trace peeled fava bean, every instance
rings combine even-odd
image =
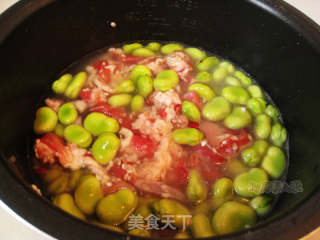
[[[205,101],[210,101],[214,96],[215,98],[215,94],[214,92],[210,87],[205,84],[199,83],[193,83],[195,84],[191,84],[188,88],[188,91],[194,91],[198,93],[201,98]]]
[[[217,57],[211,56],[213,57],[208,57],[203,59],[201,62],[196,65],[197,69],[200,71],[206,71],[210,70],[214,67],[219,63],[219,59]]]
[[[252,80],[242,72],[240,71],[235,71],[234,74],[234,76],[238,78],[241,81],[242,85],[246,87],[252,84]]]
[[[199,62],[205,58],[206,57],[206,53],[203,51],[197,48],[190,47],[192,48],[186,48],[185,51],[194,61]]]
[[[201,71],[203,72],[199,72],[196,76],[196,78],[199,82],[204,83],[208,83],[206,84],[210,83],[211,79],[211,75],[206,71]]]
[[[115,92],[118,93],[131,93],[135,91],[135,87],[133,81],[131,80],[126,80],[124,81],[123,81],[115,88]]]
[[[120,139],[113,133],[103,133],[97,138],[93,144],[92,149],[92,153],[96,161],[101,164],[106,164],[114,158],[120,146]]]
[[[273,121],[276,122],[278,121],[279,113],[279,112],[276,107],[272,105],[268,105],[265,110],[265,113],[272,118]]]
[[[213,80],[215,83],[219,83],[223,81],[226,77],[228,74],[228,70],[224,68],[219,67],[217,68],[213,71],[213,72],[212,76]]]
[[[72,75],[70,74],[64,74],[57,80],[52,84],[52,90],[57,94],[63,94],[72,80]]]
[[[89,147],[92,141],[92,137],[89,131],[88,131],[84,128],[78,125],[70,125],[64,129],[64,138],[69,142],[77,144],[78,146],[82,148],[86,148]]]
[[[231,86],[236,86],[240,87],[241,85],[240,79],[239,81],[237,78],[230,76],[229,76],[225,78],[225,83]]]
[[[248,166],[252,167],[256,166],[260,163],[261,159],[261,155],[260,154],[254,147],[250,147],[241,152],[242,161]]]
[[[211,237],[215,235],[215,234],[210,223],[210,221],[206,215],[202,214],[198,214],[192,217],[191,229],[192,235],[195,238],[202,238]]]
[[[103,196],[103,195],[100,182],[97,178],[91,175],[86,175],[88,176],[83,176],[80,180],[78,185],[75,190],[74,195],[76,205],[77,205],[82,212],[88,215],[94,214],[97,203]]]
[[[225,178],[220,178],[220,179],[216,181],[213,187],[213,196],[216,198],[226,199],[230,198],[233,194],[233,183],[231,179],[224,177]]]
[[[48,184],[52,182],[59,177],[63,173],[63,169],[58,165],[56,165],[52,166],[43,176],[43,179],[44,183]]]
[[[124,53],[129,54],[130,54],[136,49],[142,48],[143,46],[142,44],[138,43],[133,43],[129,44],[125,44],[122,48],[124,52]]]
[[[189,225],[188,218],[185,220],[180,216],[186,216],[190,215],[190,213],[188,209],[184,206],[178,202],[174,200],[165,199],[161,199],[161,200],[154,202],[152,205],[153,212],[160,218],[166,215],[172,215],[173,217],[174,222],[172,224],[177,227],[177,228],[182,229],[184,225],[184,221],[185,221],[185,228]]]
[[[249,94],[245,89],[241,87],[232,86],[228,86],[222,89],[222,96],[226,98],[229,102],[236,104],[246,105],[248,101],[250,98]]]
[[[34,123],[34,132],[37,134],[42,134],[46,133],[51,132],[55,129],[56,125],[57,125],[58,119],[57,115],[55,111],[48,107],[42,107],[38,109],[36,113],[36,117]]]
[[[162,54],[166,55],[171,53],[175,51],[183,50],[183,46],[179,44],[173,43],[168,43],[170,44],[163,45],[160,50]]]
[[[108,102],[111,106],[116,107],[124,107],[129,105],[131,101],[132,97],[131,95],[122,93],[124,94],[119,94],[109,97]]]
[[[142,97],[147,97],[148,95],[152,93],[153,89],[153,81],[150,76],[145,75],[137,78],[136,83],[136,87],[139,95],[144,96]]]
[[[281,147],[286,140],[287,138],[287,132],[285,128],[279,123],[276,123],[272,126],[270,138],[272,143],[277,146],[280,147]]]
[[[230,74],[234,72],[235,71],[235,67],[229,62],[228,61],[224,61],[220,63],[219,66],[221,68],[225,68],[228,72]]]
[[[186,192],[189,199],[190,200],[195,203],[199,203],[206,199],[207,195],[207,191],[206,187],[202,181],[202,180],[198,172],[194,170],[192,171],[191,171],[189,175],[189,179]]]
[[[179,82],[179,77],[177,73],[175,71],[171,70],[164,70],[158,74],[154,80],[154,88],[163,92],[167,91],[177,86]]]
[[[66,191],[68,186],[69,176],[69,174],[65,173],[63,173],[59,176],[53,181],[48,185],[47,190],[47,194],[50,195],[55,195],[60,194]]]
[[[247,107],[253,115],[257,115],[263,113],[265,113],[264,112],[266,108],[266,101],[264,99],[260,98],[250,98],[247,103]]]
[[[145,48],[149,49],[154,52],[158,52],[160,50],[161,44],[157,42],[150,42]]]
[[[80,179],[84,173],[85,172],[81,169],[77,169],[79,170],[72,171],[69,177],[68,186],[67,186],[69,191],[73,191],[77,185],[80,180]]]
[[[62,124],[67,125],[71,124],[77,119],[78,115],[78,113],[73,103],[64,103],[60,108],[58,112],[58,116],[59,120]]]
[[[121,223],[125,222],[128,217],[134,210],[136,208],[138,199],[135,193],[128,189],[123,189],[113,194],[110,194],[101,199],[97,205],[96,210],[96,214],[100,220],[102,222],[106,224],[115,225],[121,224]]]
[[[150,70],[150,69],[143,65],[139,65],[135,66],[132,70],[130,74],[130,78],[133,82],[135,85],[137,78],[138,80],[138,77],[147,75],[147,76],[151,77],[152,75],[152,74]]]
[[[257,215],[262,217],[266,215],[270,212],[272,208],[273,200],[271,197],[265,195],[261,195],[254,198],[250,201],[250,206],[256,211]]]
[[[262,98],[263,100],[264,96],[263,93],[260,87],[256,85],[252,85],[247,88],[247,89],[250,94],[253,98]]]
[[[213,229],[214,229],[216,233],[221,234],[227,234],[239,231],[244,229],[252,225],[256,222],[256,215],[254,210],[250,207],[246,205],[239,203],[235,201],[228,201],[218,208],[214,214],[212,220]]]
[[[133,50],[134,51],[130,54],[134,55],[132,56],[141,57],[143,58],[155,56],[155,54],[152,50],[145,48],[140,48]]]
[[[235,178],[234,183],[234,189],[237,194],[242,197],[249,197],[249,198],[257,196],[263,193],[265,189],[266,185],[268,181],[268,176],[264,170],[259,168],[252,168],[247,172],[239,175]]]
[[[87,79],[87,73],[83,72],[79,72],[81,73],[76,74],[67,88],[64,93],[65,96],[69,99],[75,99],[79,96],[80,92],[84,85]]]
[[[63,125],[58,123],[55,128],[54,131],[55,134],[60,137],[63,138],[64,128],[64,126]]]
[[[113,118],[108,117],[105,115],[101,113],[100,113],[95,112],[88,114],[84,121],[84,128],[90,132],[93,136],[98,136],[103,133],[106,132],[110,132],[115,133],[119,131],[120,126],[117,120]]]
[[[231,110],[231,104],[223,97],[219,96],[214,98],[207,103],[206,103],[202,109],[202,114],[205,119],[212,121],[218,121],[222,120],[228,116],[230,114]]]
[[[285,156],[283,152],[280,148],[274,146],[270,146],[265,156],[262,161],[262,167],[273,179],[277,179],[282,176],[285,170],[286,166],[286,160]]]
[[[135,95],[132,99],[130,105],[132,113],[133,112],[141,112],[144,106],[145,101],[143,97],[139,95]]]
[[[184,101],[182,104],[182,113],[186,116],[187,116],[190,121],[195,122],[200,122],[201,118],[201,115],[199,110],[196,105],[192,102],[188,101]]]
[[[182,129],[179,129],[175,130],[172,134],[173,141],[179,144],[183,144],[193,146],[200,144],[200,143],[205,135],[200,131],[198,129],[192,128],[186,128]]]
[[[66,212],[80,219],[84,220],[86,219],[85,215],[81,212],[77,206],[76,206],[72,196],[68,193],[64,193],[54,197],[53,204]]]
[[[231,129],[238,129],[246,127],[250,125],[252,121],[252,118],[250,114],[245,107],[234,107],[230,115],[225,118],[224,122],[225,126]]]
[[[256,117],[256,118],[254,130],[257,137],[263,139],[265,139],[269,137],[271,130],[271,119],[268,115],[264,114],[261,114]]]
[[[149,230],[136,228],[137,229],[133,229],[128,232],[131,236],[132,235],[140,237],[147,237],[145,238],[151,237],[151,234]]]

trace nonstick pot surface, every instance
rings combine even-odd
[[[318,70],[320,66],[320,31],[317,25],[300,13],[281,1],[189,0],[119,0],[115,1],[85,0],[77,1],[27,0],[19,3],[1,16],[0,21],[0,103],[2,111],[0,122],[0,148],[1,152],[0,183],[0,198],[10,207],[29,222],[59,239],[125,239],[125,236],[95,227],[74,218],[53,207],[48,201],[35,194],[29,186],[32,182],[32,173],[30,169],[30,151],[34,113],[42,98],[59,72],[71,63],[92,51],[117,43],[139,40],[149,40],[176,41],[203,48],[230,60],[251,74],[271,96],[281,111],[290,135],[290,162],[287,183],[297,180],[302,183],[303,191],[295,194],[283,193],[273,213],[263,222],[254,228],[240,233],[216,238],[219,239],[296,239],[320,224],[319,210],[320,190],[319,166],[320,150],[320,130],[318,104],[320,100],[319,90],[320,86]],[[12,155],[16,156],[17,162],[13,165],[9,160]],[[115,22],[118,27],[111,27],[110,22]]]

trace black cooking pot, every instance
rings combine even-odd
[[[1,153],[0,180],[0,198],[11,208],[26,220],[53,236],[62,239],[125,239],[124,235],[104,230],[76,219],[55,208],[46,200],[34,193],[30,186],[33,181],[30,165],[32,128],[35,110],[54,79],[66,66],[92,51],[116,43],[138,40],[172,40],[201,47],[230,60],[251,74],[271,96],[282,112],[284,120],[290,134],[290,162],[287,183],[297,180],[303,184],[303,192],[295,193],[283,193],[271,216],[253,228],[240,233],[219,237],[215,239],[296,239],[320,225],[320,146],[320,115],[318,109],[320,101],[320,31],[318,26],[299,12],[281,1],[275,0],[125,0],[108,1],[98,0],[64,1],[42,0],[26,0],[20,2],[0,17],[0,104],[2,111],[0,122],[0,147]],[[117,26],[112,28],[110,22],[115,22]],[[11,157],[16,156],[15,163]]]

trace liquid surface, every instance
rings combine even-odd
[[[53,83],[52,88],[57,97],[45,99],[45,105],[38,110],[35,118],[34,129],[38,136],[34,148],[37,159],[33,166],[43,180],[43,191],[56,206],[78,218],[108,229],[141,236],[188,238],[199,238],[232,233],[254,225],[271,211],[275,201],[274,195],[269,195],[270,181],[284,177],[287,166],[284,146],[288,135],[282,124],[279,112],[265,92],[245,73],[231,63],[201,49],[185,46],[179,43],[133,43],[103,49],[82,59],[68,68],[66,73]]]

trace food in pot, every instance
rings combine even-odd
[[[56,97],[44,100],[46,105],[37,110],[34,123],[34,131],[37,135],[34,147],[36,159],[34,167],[41,177],[44,187],[44,193],[52,200],[53,204],[77,218],[105,228],[134,235],[149,237],[199,238],[231,233],[251,227],[271,211],[275,200],[265,192],[268,181],[282,178],[287,165],[284,144],[287,138],[287,132],[281,122],[279,112],[261,88],[249,76],[229,62],[198,48],[187,47],[179,43],[166,43],[151,42],[147,44],[132,43],[117,47],[112,47],[86,59],[74,68],[81,71],[63,74],[51,85]]]

